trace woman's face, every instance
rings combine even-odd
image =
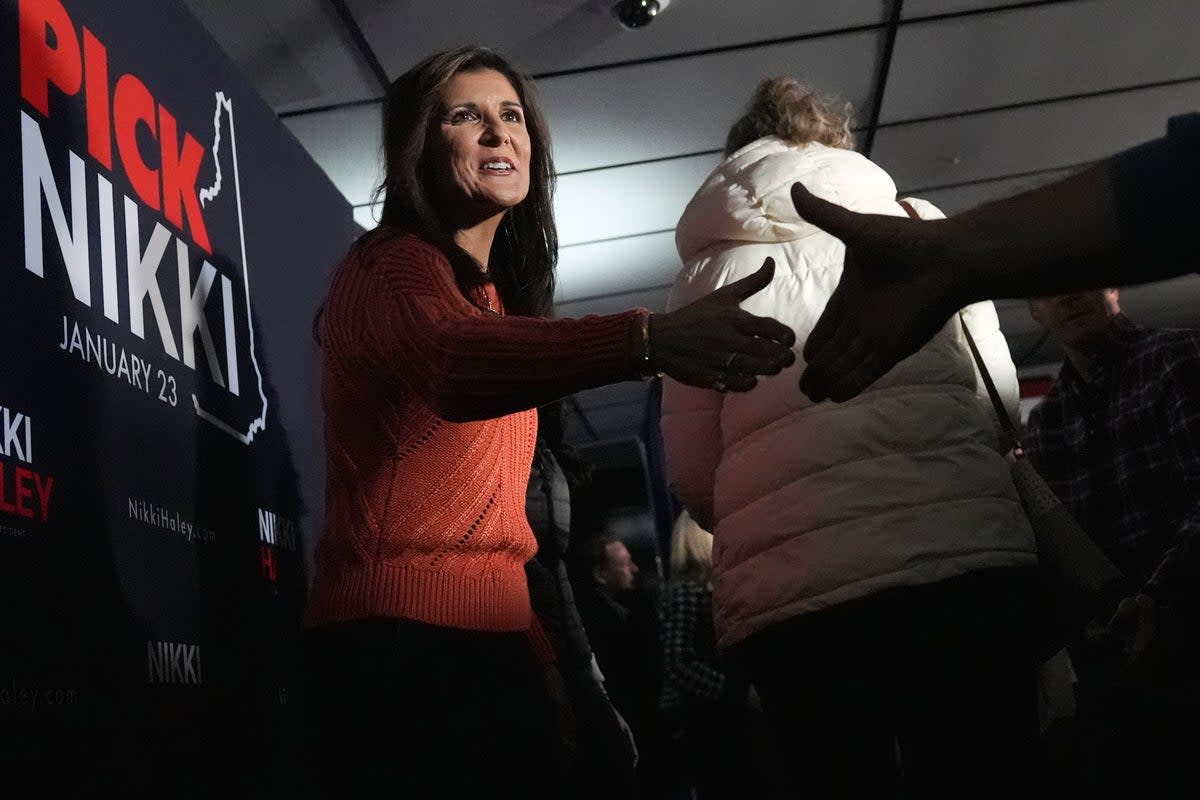
[[[482,220],[503,213],[523,201],[529,192],[531,144],[524,113],[516,91],[505,76],[493,70],[479,70],[456,74],[446,86],[441,99],[440,118],[433,144],[440,192],[464,221]]]

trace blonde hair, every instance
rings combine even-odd
[[[764,80],[758,85],[744,114],[733,124],[726,139],[725,152],[727,156],[756,140],[769,136],[775,136],[791,143],[800,145],[816,142],[835,148],[854,149],[854,139],[850,129],[853,115],[851,104],[820,93],[808,86],[790,77],[782,76]]]
[[[671,580],[692,580],[708,584],[711,577],[713,559],[712,555],[713,543],[713,535],[700,527],[685,510],[675,522],[670,542],[669,568]]]

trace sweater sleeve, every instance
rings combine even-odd
[[[399,236],[369,249],[340,306],[326,309],[344,328],[357,332],[355,338],[370,367],[390,377],[421,397],[436,414],[449,421],[488,419],[530,408],[576,391],[638,377],[632,346],[642,310],[612,315],[556,320],[490,314],[474,307],[461,295],[448,260],[434,247],[412,236]]]
[[[1111,161],[1116,208],[1125,248],[1137,259],[1160,257],[1159,253],[1173,257],[1180,244],[1188,241],[1194,224],[1194,195],[1200,180],[1200,113],[1194,112],[1177,116],[1168,121],[1167,135],[1117,154]]]

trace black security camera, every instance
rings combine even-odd
[[[617,18],[623,26],[629,29],[637,29],[649,25],[669,4],[670,0],[620,0],[613,9]]]

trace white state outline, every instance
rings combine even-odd
[[[224,97],[223,92],[216,92],[217,101],[214,112],[214,143],[211,149],[214,157],[215,171],[215,181],[212,187],[202,189],[199,193],[199,199],[202,207],[219,195],[222,187],[222,176],[219,150],[221,139],[220,115]]]
[[[262,406],[261,414],[253,420],[245,434],[241,433],[225,422],[201,407],[197,395],[193,392],[192,397],[196,415],[247,445],[253,441],[256,433],[266,429],[268,402],[265,394],[262,374],[257,361],[251,305],[245,241],[243,213],[232,100],[219,90],[216,94],[216,109],[214,115],[214,144],[212,150],[216,167],[216,181],[211,190],[202,190],[201,197],[207,194],[207,200],[214,199],[220,191],[221,185],[220,160],[218,150],[220,143],[220,119],[222,106],[227,110],[230,129],[229,139],[233,163],[235,196],[237,209],[249,340],[250,356],[257,379],[258,391]],[[238,364],[228,365],[235,370]]]

